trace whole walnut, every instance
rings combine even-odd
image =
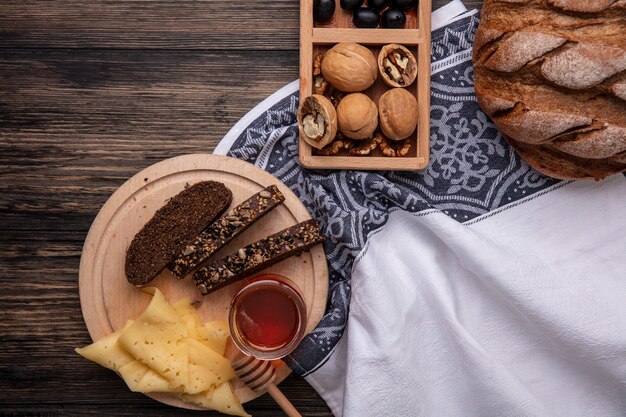
[[[415,130],[418,122],[418,107],[416,98],[409,92],[402,88],[393,88],[383,94],[379,100],[379,113],[381,129],[386,137],[392,140],[401,140],[406,138],[412,134]]]
[[[337,110],[338,126],[341,132],[347,137],[353,139],[364,139],[371,138],[378,125],[378,113],[376,104],[367,96],[361,93],[353,93],[345,96],[339,103]]]
[[[356,43],[338,43],[325,53],[322,63],[321,68],[322,73],[325,79],[337,89],[344,92],[358,92],[366,89],[373,85],[376,80],[378,73],[378,67],[376,59],[371,51],[367,48]]]

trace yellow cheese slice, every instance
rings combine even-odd
[[[189,298],[185,297],[185,298],[179,300],[172,305],[176,310],[186,324],[187,326],[188,336],[198,340],[199,337],[196,327],[202,326],[202,321],[196,309],[191,302]]]
[[[148,371],[141,380],[139,385],[140,391],[144,393],[157,392],[170,392],[175,391],[170,388],[170,382],[152,369],[149,369]]]
[[[210,390],[223,383],[226,379],[215,371],[208,369],[193,362],[189,362],[189,381],[184,390],[187,394],[194,394],[205,391]]]
[[[213,409],[227,414],[245,417],[251,417],[243,408],[240,402],[229,383],[223,383],[211,392],[207,393],[205,392],[192,395],[188,394],[180,395],[183,400],[205,408]]]
[[[189,363],[200,366],[208,370],[212,371],[219,376],[219,384],[223,383],[235,377],[235,374],[228,359],[215,352],[202,343],[192,339],[187,339],[189,347]]]
[[[180,300],[173,305],[169,304],[161,292],[155,288],[144,289],[154,297],[144,312],[134,321],[129,321],[124,328],[86,347],[75,350],[82,356],[119,373],[132,391],[148,393],[155,392],[166,392],[177,393],[182,399],[203,407],[220,411],[232,415],[249,416],[244,410],[228,382],[235,374],[228,359],[223,356],[228,335],[228,324],[224,321],[213,321],[203,325],[197,312],[188,299]]]
[[[134,361],[134,357],[123,348],[118,342],[121,333],[131,325],[133,321],[129,321],[122,330],[113,333],[85,347],[74,349],[77,353],[85,358],[114,371],[119,372],[119,369],[130,362]]]
[[[142,392],[141,388],[140,383],[144,376],[150,371],[149,367],[137,360],[131,362],[120,368],[119,372],[121,377],[122,377],[131,391],[136,392]]]
[[[186,323],[188,337],[198,340],[200,340],[200,337],[198,332],[195,320],[193,318],[189,318]]]
[[[229,334],[228,323],[222,319],[205,323],[205,325],[197,328],[198,337],[197,339],[221,355],[224,355],[226,344]]]
[[[172,388],[188,384],[188,360],[187,329],[180,316],[174,308],[168,304],[160,290],[155,289],[153,298],[145,311],[119,336],[119,343],[136,358],[157,372],[171,383]]]
[[[135,360],[121,368],[119,372],[121,377],[122,377],[130,389],[134,392],[150,393],[151,392],[170,392],[170,384],[168,380],[164,378],[139,360]]]
[[[190,319],[193,319],[196,327],[202,326],[202,321],[196,309],[191,302],[189,298],[186,297],[179,300],[172,305],[176,310],[181,317],[184,322],[186,322]]]
[[[185,402],[193,404],[197,406],[210,409],[211,407],[209,404],[215,388],[214,388],[198,393],[193,394],[185,393],[180,393],[177,397]]]

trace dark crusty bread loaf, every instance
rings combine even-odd
[[[158,275],[174,257],[182,251],[184,247],[206,228],[229,207],[232,199],[232,193],[224,184],[212,181],[205,181],[190,186],[169,200],[165,206],[161,207],[142,229],[136,234],[127,251],[126,256],[125,270],[128,281],[137,286],[145,285]]]
[[[324,240],[323,236],[315,220],[311,219],[290,227],[244,247],[233,253],[195,272],[194,279],[201,294],[206,295],[233,282],[243,279],[290,257],[307,251]]]
[[[589,177],[600,178],[626,170],[626,0],[485,0],[473,52],[476,91],[479,103],[510,143],[531,166],[548,175],[564,179]]]

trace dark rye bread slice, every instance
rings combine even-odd
[[[285,229],[268,237],[241,248],[237,251],[197,271],[193,276],[200,293],[205,295],[229,284],[250,276],[283,260],[307,251],[324,240],[320,230],[315,220],[309,220]]]
[[[135,236],[128,249],[126,255],[125,271],[128,281],[132,284],[138,286],[145,285],[157,276],[178,253],[228,208],[232,200],[232,193],[224,184],[213,181],[205,181],[190,186],[169,200],[165,206],[161,207]]]
[[[227,215],[214,222],[191,243],[185,247],[175,260],[167,266],[178,278],[183,278],[198,267],[208,260],[211,255],[247,229],[255,222],[261,218],[284,201],[284,196],[275,185],[271,185],[248,199],[236,207],[230,210]]]
[[[626,170],[624,154],[626,150],[626,0],[485,0],[473,48],[474,80],[478,102],[522,157],[533,167],[556,178],[600,178]]]

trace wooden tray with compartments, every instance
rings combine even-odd
[[[356,28],[352,22],[352,12],[342,9],[338,0],[332,20],[321,25],[313,20],[313,0],[300,0],[300,101],[313,94],[313,68],[315,56],[341,42],[355,42],[370,48],[376,58],[382,46],[392,43],[404,45],[413,53],[417,61],[417,80],[405,88],[417,97],[418,107],[418,123],[415,133],[409,137],[412,143],[408,155],[401,157],[385,157],[377,148],[368,156],[353,156],[341,153],[333,156],[321,156],[318,151],[303,140],[299,140],[299,156],[301,165],[306,168],[317,169],[397,170],[419,170],[427,167],[429,159],[430,91],[430,64],[431,0],[420,0],[417,9],[406,11],[406,23],[404,29],[388,29],[380,28],[370,29]],[[390,88],[384,82],[379,74],[375,83],[364,92],[378,105],[378,98]]]

